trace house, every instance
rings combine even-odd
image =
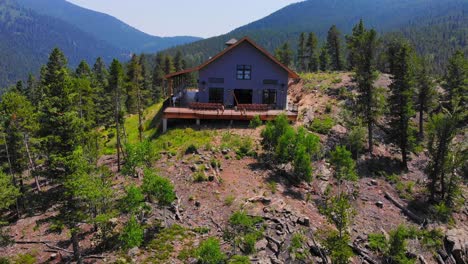
[[[248,120],[259,114],[263,120],[269,120],[282,113],[290,114],[292,119],[297,118],[297,114],[291,113],[288,108],[288,87],[292,80],[299,80],[299,75],[281,63],[264,49],[245,36],[242,40],[231,39],[226,43],[227,47],[221,52],[199,66],[194,68],[170,74],[165,77],[167,81],[167,91],[172,95],[173,105],[165,110],[165,119],[177,118],[194,119],[199,123],[199,119],[241,119]],[[187,95],[187,87],[184,82],[186,74],[198,71],[198,91],[191,97]]]

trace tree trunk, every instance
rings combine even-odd
[[[79,242],[78,233],[76,229],[76,227],[73,227],[71,231],[71,240],[73,249],[73,253],[75,261],[78,263],[76,264],[82,264],[83,262],[82,258],[81,253]]]
[[[28,138],[27,134],[24,134],[24,141],[25,147],[27,154],[29,162],[30,170],[34,175],[36,186],[38,192],[41,192],[41,188],[39,180],[37,174],[35,173],[36,171],[36,167],[31,155],[29,147]]]
[[[120,164],[121,164],[120,148],[121,144],[120,139],[120,97],[118,89],[119,89],[117,86],[115,93],[116,93],[115,98],[115,116],[116,130],[117,144],[116,142],[117,154],[117,160],[118,172],[120,172],[121,168]]]
[[[424,139],[424,117],[423,119],[424,112],[422,106],[421,107],[419,118],[419,137],[421,140]]]
[[[139,142],[142,142],[142,134],[143,130],[142,117],[142,113],[141,108],[142,110],[141,101],[141,92],[139,88],[138,89],[137,101],[138,113],[138,122],[139,120],[138,126],[139,138]]]
[[[369,120],[368,123],[368,140],[369,152],[372,156],[373,154],[373,126],[372,121]]]

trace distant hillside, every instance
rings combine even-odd
[[[227,34],[192,43],[168,51],[173,54],[177,49],[181,50],[190,60],[197,64],[223,49],[225,41],[233,37],[239,38],[243,36],[249,36],[271,51],[286,41],[290,42],[294,48],[297,44],[297,38],[301,32],[315,32],[323,41],[330,26],[334,24],[344,33],[350,33],[353,26],[362,18],[368,27],[373,27],[382,33],[393,32],[398,32],[410,38],[419,51],[430,53],[443,53],[443,55],[432,54],[439,59],[446,60],[446,52],[439,49],[449,45],[451,50],[458,48],[466,48],[466,43],[468,26],[466,22],[468,9],[468,1],[464,0],[325,0],[309,0],[288,6],[264,18],[234,30]]]
[[[46,62],[49,54],[54,47],[58,47],[62,49],[69,59],[70,65],[74,66],[84,59],[91,62],[100,56],[109,61],[114,57],[125,59],[129,57],[129,53],[115,47],[103,41],[98,40],[91,35],[84,32],[72,25],[58,19],[46,16],[40,15],[30,10],[20,7],[12,0],[1,0],[0,6],[0,87],[7,85],[12,84],[18,80],[26,78],[29,73],[38,73],[42,64]]]
[[[158,37],[147,34],[140,31],[109,15],[97,12],[83,8],[63,0],[17,0],[20,4],[41,14],[57,18],[67,22],[92,35],[97,39],[105,41],[121,49],[137,53],[144,52],[154,52],[171,47],[192,42],[202,38],[186,36],[174,37]],[[163,25],[154,25],[157,26],[165,26]]]

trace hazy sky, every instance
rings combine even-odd
[[[264,17],[289,4],[301,1],[302,0],[66,0],[83,7],[109,14],[140,30],[153,35],[164,36],[189,35],[204,37],[210,37],[226,33],[238,27]]]

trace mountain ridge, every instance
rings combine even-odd
[[[137,53],[144,52],[155,52],[173,46],[184,44],[202,39],[198,37],[188,36],[160,37],[151,35],[137,29],[110,15],[100,12],[81,7],[65,0],[17,0],[19,4],[25,7],[30,8],[40,14],[54,17],[60,19],[76,26],[83,31],[92,35],[96,38],[107,42],[121,49]]]

